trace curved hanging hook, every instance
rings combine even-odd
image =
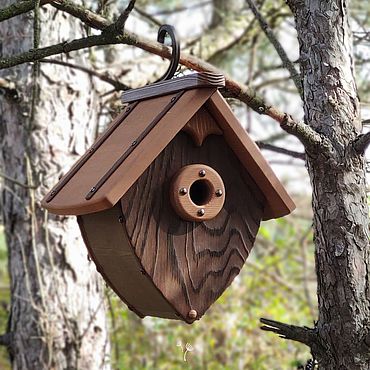
[[[170,66],[166,72],[161,78],[156,81],[157,82],[168,80],[172,78],[177,70],[180,58],[180,44],[174,27],[170,25],[166,24],[160,27],[158,31],[157,41],[163,44],[167,33],[170,36],[171,40],[172,52]]]

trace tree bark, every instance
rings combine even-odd
[[[40,206],[40,199],[91,143],[95,133],[97,121],[95,94],[91,79],[87,74],[56,65],[41,64],[40,68],[27,64],[1,72],[1,77],[10,79],[16,83],[17,95],[8,95],[0,98],[0,168],[7,176],[1,189],[1,204],[9,253],[9,269],[11,280],[11,312],[9,322],[9,348],[13,369],[109,369],[109,347],[102,281],[98,276],[92,263],[87,261],[87,253],[74,218],[48,216]],[[0,24],[0,38],[3,54],[18,53],[34,47],[33,36],[35,29],[32,15],[22,15]],[[80,36],[84,31],[74,19],[67,20],[66,16],[49,7],[41,10],[41,38],[43,44],[52,44]],[[76,55],[74,63],[84,65],[88,63],[87,52]]]
[[[353,370],[370,368],[370,338],[369,327],[370,313],[369,268],[369,225],[365,181],[364,157],[356,153],[352,144],[361,132],[360,110],[354,76],[352,54],[352,43],[348,19],[348,1],[344,0],[322,1],[314,0],[287,1],[294,12],[300,47],[300,64],[303,81],[305,121],[318,133],[330,140],[333,147],[332,152],[307,152],[308,169],[313,190],[314,230],[315,253],[318,288],[319,317],[316,326],[318,345],[312,347],[312,352],[319,364],[319,369],[343,369]]]

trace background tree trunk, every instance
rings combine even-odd
[[[2,77],[15,81],[19,96],[18,100],[11,96],[0,97],[0,168],[7,176],[17,180],[22,186],[6,179],[1,190],[2,209],[9,252],[9,270],[11,278],[11,314],[9,324],[10,341],[9,348],[14,369],[108,369],[109,345],[104,300],[104,289],[92,263],[87,261],[87,253],[74,218],[48,216],[38,203],[44,194],[85,150],[95,135],[97,119],[94,88],[91,80],[87,74],[59,66],[42,63],[39,69],[28,64],[0,72]],[[33,40],[34,29],[33,14],[26,14],[0,23],[0,40],[4,54],[15,54],[35,47]],[[49,7],[41,10],[41,39],[43,46],[79,37],[83,34],[83,28],[78,22]],[[88,65],[89,50],[75,55],[74,63]]]
[[[321,369],[343,369],[353,370],[370,368],[370,350],[369,329],[370,307],[369,274],[369,228],[365,181],[364,158],[355,152],[352,142],[361,132],[359,102],[354,77],[352,55],[352,46],[347,9],[348,1],[339,0],[329,1],[293,1],[289,1],[295,17],[300,47],[300,63],[303,80],[305,120],[312,128],[330,140],[334,149],[329,153],[308,153],[307,160],[309,173],[313,189],[314,235],[316,250],[316,266],[318,282],[319,317],[316,328],[320,344],[312,349]]]

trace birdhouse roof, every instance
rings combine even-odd
[[[64,215],[79,215],[101,211],[113,207],[130,188],[161,152],[201,107],[205,107],[215,120],[222,131],[226,141],[254,180],[266,198],[266,206],[263,219],[268,219],[280,217],[290,213],[295,207],[293,202],[256,145],[241,125],[218,90],[224,83],[222,76],[210,74],[195,74],[133,90],[125,94],[124,99],[131,103],[117,117],[86,153],[79,159],[71,169],[45,197],[42,202],[43,207],[54,213]]]

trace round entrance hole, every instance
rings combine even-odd
[[[212,193],[213,185],[212,187],[208,180],[196,180],[190,187],[190,198],[195,205],[202,206],[208,204],[212,197]]]
[[[183,220],[200,222],[212,219],[218,215],[222,209],[225,201],[225,188],[221,177],[216,170],[204,164],[193,164],[181,167],[173,177],[170,188],[170,200],[174,210]]]

